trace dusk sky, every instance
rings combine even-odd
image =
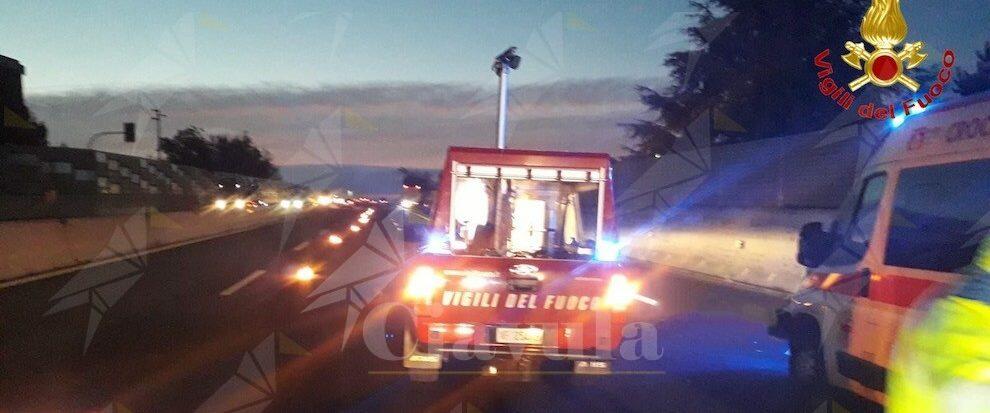
[[[282,164],[321,163],[329,156],[345,163],[385,165],[436,166],[446,145],[488,145],[493,139],[496,77],[488,70],[493,56],[511,45],[519,46],[524,65],[512,78],[520,88],[513,109],[511,144],[518,147],[604,151],[621,155],[625,132],[617,124],[648,115],[637,102],[634,85],[658,86],[667,82],[661,63],[667,53],[688,47],[678,30],[688,25],[686,0],[582,1],[420,1],[384,2],[351,1],[165,2],[109,1],[96,5],[62,1],[7,2],[0,18],[0,53],[18,59],[26,66],[25,92],[36,115],[50,127],[49,142],[81,147],[88,136],[127,121],[138,122],[143,139],[133,149],[107,145],[99,148],[146,155],[154,148],[153,128],[143,111],[160,105],[169,116],[165,123],[166,135],[192,123],[218,133],[246,130]],[[929,50],[956,49],[963,67],[973,66],[973,52],[990,38],[990,5],[987,0],[955,0],[948,2],[905,0],[902,7],[910,26],[909,38],[926,40]]]

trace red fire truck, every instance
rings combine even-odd
[[[636,299],[651,302],[638,294],[641,271],[618,262],[619,250],[612,191],[610,156],[606,154],[557,152],[505,149],[508,75],[521,63],[513,46],[497,57],[491,69],[499,76],[499,100],[497,149],[453,147],[449,149],[435,199],[424,252],[410,262],[405,271],[403,298],[413,308],[413,326],[404,332],[404,366],[412,371],[436,373],[451,354],[464,358],[515,360],[525,369],[536,355],[574,361],[574,372],[596,374],[609,373],[611,353],[619,344],[627,307]],[[495,373],[496,366],[490,364],[488,372]]]
[[[455,352],[484,359],[547,356],[573,361],[576,373],[609,373],[611,351],[619,345],[626,308],[637,298],[641,271],[619,262],[609,156],[604,154],[453,147],[449,150],[437,194],[425,250],[407,266],[403,295],[414,311],[414,327],[405,333],[405,368],[438,371],[447,357]]]

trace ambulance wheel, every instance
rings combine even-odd
[[[820,329],[814,319],[800,318],[794,320],[791,331],[790,344],[789,372],[792,379],[799,386],[805,388],[824,388],[827,382],[823,349],[822,349]]]

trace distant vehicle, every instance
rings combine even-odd
[[[419,373],[441,370],[444,358],[456,352],[505,358],[514,352],[530,357],[554,356],[573,361],[577,373],[609,373],[611,351],[619,345],[627,308],[638,296],[640,269],[619,261],[609,155],[599,154],[468,148],[449,149],[428,231],[424,253],[413,259],[405,268],[403,297],[414,310],[414,326],[404,332],[405,367]]]
[[[213,209],[220,210],[243,210],[252,212],[261,206],[255,199],[254,193],[258,190],[258,185],[254,182],[246,181],[231,177],[226,177],[218,180],[216,188],[218,193],[212,204]]]
[[[234,196],[244,196],[249,195],[257,191],[258,187],[257,183],[240,180],[235,178],[228,177],[226,178],[222,178],[217,181],[217,191],[223,196],[231,197]]]
[[[366,196],[360,197],[353,197],[349,199],[350,205],[367,206],[371,205],[378,204],[378,201],[373,199]]]
[[[792,297],[790,304],[778,311],[771,333],[790,340],[790,368],[793,378],[807,384],[829,384],[847,389],[874,402],[885,403],[885,378],[898,331],[904,321],[921,315],[919,305],[954,288],[966,273],[981,240],[990,233],[990,133],[987,116],[990,111],[990,99],[986,96],[931,108],[923,114],[911,116],[901,128],[892,132],[871,164],[864,170],[836,220],[826,229],[821,222],[808,224],[801,231],[798,261],[809,269],[802,289]]]

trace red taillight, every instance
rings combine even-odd
[[[639,284],[629,281],[625,275],[619,274],[615,274],[610,278],[604,299],[605,306],[614,310],[621,311],[625,310],[639,295]]]
[[[422,266],[413,270],[408,279],[404,292],[404,297],[411,300],[426,300],[432,298],[436,291],[445,285],[446,279],[439,275],[432,267]]]

